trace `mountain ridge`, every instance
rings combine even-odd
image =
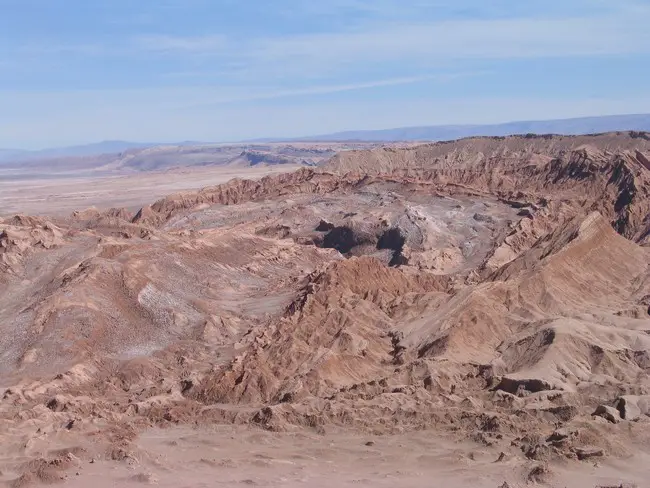
[[[347,141],[390,142],[444,141],[461,139],[471,137],[486,137],[533,134],[542,135],[548,134],[559,135],[591,135],[612,132],[639,131],[650,131],[650,114],[615,115],[543,120],[515,121],[497,124],[468,124],[417,126],[372,130],[351,130],[311,136],[256,138],[237,142],[238,144],[255,143],[320,141],[324,142]],[[205,142],[191,141],[160,143],[153,143],[119,140],[107,140],[99,142],[69,146],[30,150],[7,148],[0,148],[0,163],[62,157],[76,157],[125,152],[131,149],[142,149],[161,146],[202,146],[222,144],[230,144],[226,141],[218,142]]]
[[[572,135],[590,135],[611,132],[638,131],[650,131],[650,114],[631,114],[627,115],[619,115],[546,120],[515,121],[497,124],[473,124],[418,126],[375,130],[351,130],[302,138],[297,140],[320,140],[324,141],[345,140],[354,140],[378,142],[409,141],[438,141],[453,140],[471,137],[486,137],[533,134]]]

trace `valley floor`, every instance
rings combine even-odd
[[[58,448],[67,448],[78,455],[72,455],[74,466],[65,473],[65,486],[102,488],[153,485],[161,487],[235,487],[239,486],[328,488],[357,486],[419,488],[429,487],[462,488],[501,488],[505,483],[512,488],[528,486],[531,474],[539,464],[507,451],[502,455],[499,447],[482,447],[470,442],[458,442],[430,431],[387,436],[360,435],[339,431],[321,435],[303,430],[293,433],[274,433],[254,428],[217,425],[198,429],[183,427],[148,430],[134,443],[130,455],[120,462],[102,460],[90,450],[69,449],[79,441],[72,433],[62,434],[57,440]],[[539,486],[582,488],[631,486],[646,487],[648,456],[644,454],[624,459],[606,459],[588,463],[552,464],[541,477]],[[47,456],[46,443],[32,446],[32,455],[40,449]],[[2,467],[5,479],[11,479],[13,474]],[[48,442],[49,453],[54,452],[54,446]]]
[[[136,210],[146,204],[175,192],[223,183],[237,177],[255,179],[266,175],[292,171],[300,166],[282,165],[280,166],[259,166],[250,168],[234,167],[217,168],[213,167],[169,170],[162,172],[148,172],[113,175],[94,175],[80,176],[76,173],[52,175],[46,175],[0,171],[0,216],[8,216],[16,214],[66,216],[74,211],[94,206],[100,209],[107,209],[113,207],[124,207]]]

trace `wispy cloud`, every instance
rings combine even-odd
[[[137,35],[107,42],[33,42],[17,47],[0,45],[0,63],[21,62],[27,57],[34,61],[39,55],[45,60],[49,57],[109,57],[127,62],[150,61],[151,55],[162,56],[165,68],[157,73],[163,78],[170,72],[196,72],[200,63],[210,63],[209,69],[216,68],[233,81],[268,79],[312,82],[318,79],[332,79],[342,74],[353,79],[382,71],[385,75],[392,68],[408,73],[428,72],[442,65],[464,60],[496,60],[612,56],[650,53],[650,32],[646,21],[650,6],[637,0],[620,0],[615,3],[596,0],[549,1],[552,6],[544,13],[539,7],[548,2],[533,0],[524,4],[534,11],[515,17],[477,17],[482,1],[468,0],[474,14],[460,18],[447,16],[445,20],[435,20],[435,7],[453,9],[457,2],[438,0],[405,2],[393,0],[332,0],[324,3],[307,0],[293,0],[288,3],[295,15],[310,19],[325,11],[341,20],[349,10],[356,11],[357,24],[339,24],[332,19],[329,28],[307,33],[251,32],[211,32],[201,35],[174,35],[163,31]],[[570,16],[556,14],[562,4],[579,5],[592,4],[592,9],[578,9]],[[517,11],[511,0],[496,0],[489,5],[496,10],[507,5]],[[396,15],[396,11],[409,12],[408,18]],[[167,5],[178,6],[177,0],[167,0]],[[230,5],[236,2],[220,0]]]
[[[607,15],[633,9],[648,9],[646,0],[619,0],[615,2],[608,0],[529,0],[521,2],[510,0],[462,0],[411,0],[407,2],[400,0],[329,0],[325,2],[315,2],[311,0],[291,0],[278,7],[284,12],[290,13],[295,17],[307,15],[324,15],[344,17],[351,14],[362,14],[366,17],[395,21],[407,18],[420,19],[424,16],[429,17],[433,14],[438,18],[461,17],[474,19],[489,18],[559,18],[571,15],[582,15],[586,12],[593,12]]]
[[[58,56],[69,55],[92,56],[100,56],[105,55],[113,51],[110,47],[100,43],[62,43],[53,41],[51,42],[45,42],[31,43],[23,45],[18,48],[18,53],[22,55],[31,56],[50,56],[54,55]]]
[[[135,39],[135,48],[151,52],[173,53],[214,54],[220,53],[231,47],[231,44],[226,36],[218,35],[213,35],[197,37],[178,37],[167,35],[149,35],[145,36],[141,36]]]
[[[185,109],[204,108],[216,105],[259,100],[267,100],[302,96],[307,95],[317,95],[337,93],[384,87],[414,84],[429,81],[445,82],[464,77],[479,76],[486,72],[460,72],[456,73],[445,73],[385,79],[343,84],[310,86],[302,88],[279,90],[270,90],[266,89],[256,90],[245,90],[223,96],[206,95],[199,104],[191,104],[181,108]],[[215,92],[222,91],[216,87]]]
[[[112,138],[156,140],[193,139],[219,140],[271,135],[330,132],[335,130],[467,122],[495,122],[518,118],[543,118],[650,110],[649,91],[644,81],[650,74],[650,30],[646,26],[650,13],[648,0],[337,0],[283,0],[279,2],[228,0],[113,0],[109,2],[67,1],[55,6],[46,0],[24,0],[3,14],[0,46],[0,145],[27,145],[38,137],[44,144]],[[53,17],[45,25],[33,23],[32,10],[39,7]]]
[[[164,53],[170,57],[198,55],[212,58],[217,62],[231,62],[241,66],[242,71],[252,76],[285,76],[328,75],[344,69],[348,73],[361,72],[391,63],[428,69],[440,62],[473,59],[522,59],[609,56],[644,53],[650,53],[650,30],[643,19],[626,9],[616,15],[549,19],[528,18],[477,20],[455,20],[428,22],[375,23],[359,28],[336,32],[251,38],[234,38],[220,35],[198,36],[149,36],[136,39],[135,44],[137,48]]]

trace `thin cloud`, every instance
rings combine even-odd
[[[487,73],[485,72],[465,72],[463,73],[453,73],[435,74],[407,77],[403,77],[345,84],[316,86],[283,90],[265,91],[264,90],[256,92],[249,90],[245,93],[218,98],[212,98],[208,97],[199,104],[194,104],[181,107],[185,109],[205,108],[210,106],[239,102],[243,102],[259,100],[266,100],[295,97],[307,95],[316,95],[336,93],[392,86],[407,85],[434,80],[442,82],[464,77],[477,76]],[[218,88],[214,91],[220,91]]]
[[[191,53],[198,54],[215,54],[223,51],[230,45],[228,39],[224,36],[218,35],[214,35],[198,37],[177,37],[166,35],[149,35],[136,38],[136,48],[151,52]]]
[[[0,32],[0,134],[7,145],[43,143],[118,138],[153,140],[246,138],[278,134],[321,133],[338,130],[468,122],[490,122],[491,116],[504,120],[647,111],[650,104],[644,82],[650,50],[650,30],[646,26],[650,11],[648,0],[497,0],[488,3],[483,0],[333,0],[319,3],[308,0],[290,0],[254,5],[235,0],[147,0],[147,5],[126,0],[114,0],[106,17],[75,8],[82,0],[72,0],[59,14],[72,21],[71,12],[83,11],[84,29],[23,30],[20,25],[27,17],[17,16],[17,29]],[[444,85],[448,79],[481,77],[485,68],[494,76]],[[134,26],[113,24],[116,15],[135,20]],[[366,89],[362,96],[318,96]],[[277,103],[245,103],[250,101],[280,99]],[[604,74],[596,81],[591,73],[597,69]],[[527,78],[528,69],[535,70],[535,80]],[[533,98],[495,100],[500,96]],[[380,87],[403,86],[398,91]],[[625,99],[608,99],[618,93]],[[45,0],[25,0],[46,5]]]
[[[378,23],[351,31],[240,39],[217,35],[193,37],[152,36],[136,39],[136,47],[179,55],[195,54],[210,55],[217,59],[237,58],[246,62],[251,66],[279,66],[292,72],[296,66],[333,68],[352,63],[371,64],[398,61],[446,60],[463,59],[501,59],[614,55],[650,52],[650,31],[639,16],[628,14],[627,10],[614,16],[543,19],[528,18],[479,20],[454,20],[435,22]]]
[[[333,0],[335,5],[321,6],[336,11],[344,6],[366,13],[357,17],[363,22],[355,26],[341,26],[327,32],[286,35],[235,36],[217,32],[199,36],[152,33],[119,40],[108,45],[94,44],[79,44],[35,43],[17,48],[0,46],[0,62],[24,62],[26,55],[33,61],[40,55],[46,62],[50,56],[103,57],[135,61],[155,54],[165,57],[171,67],[179,72],[188,70],[188,64],[210,60],[213,66],[229,75],[232,80],[310,80],[330,78],[345,74],[348,79],[390,68],[412,71],[430,71],[443,63],[466,60],[500,60],[608,56],[650,53],[650,32],[645,21],[650,10],[647,5],[631,0],[622,0],[614,5],[596,0],[590,0],[594,8],[574,17],[552,17],[553,9],[545,16],[509,18],[472,18],[431,21],[401,20],[390,19],[390,11],[399,5],[393,0]],[[321,9],[301,0],[290,4],[296,7],[297,15],[310,16],[303,9]],[[406,8],[414,12],[432,5],[426,2],[414,2]],[[452,4],[449,0],[439,0],[433,3],[450,8]],[[197,66],[190,66],[188,71],[195,71]]]

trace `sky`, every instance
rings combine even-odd
[[[296,0],[0,0],[0,147],[31,149],[113,140],[148,142],[199,141],[235,141],[256,138],[313,135],[338,131],[449,124],[473,124],[650,112],[650,0]]]

